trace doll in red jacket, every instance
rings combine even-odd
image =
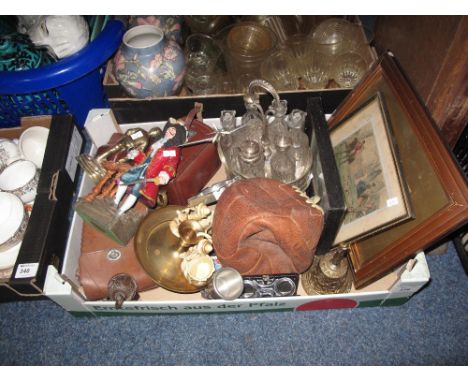
[[[167,184],[171,179],[175,177],[178,164],[180,160],[180,150],[177,146],[185,142],[187,134],[185,128],[182,123],[171,118],[166,124],[163,130],[163,138],[155,142],[150,148],[146,156],[140,152],[136,152],[133,160],[140,164],[133,167],[120,177],[117,192],[114,201],[118,206],[122,198],[127,191],[127,187],[131,187],[131,191],[118,210],[119,215],[124,213],[134,205],[139,197],[145,198],[147,203],[150,207],[155,207],[159,186]]]

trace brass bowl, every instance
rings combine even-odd
[[[163,288],[178,293],[194,293],[200,291],[203,287],[190,284],[184,275],[181,269],[181,265],[182,259],[179,255],[187,250],[181,244],[181,240],[172,234],[169,227],[169,223],[177,216],[177,211],[187,208],[182,206],[169,205],[158,209],[151,213],[143,220],[138,229],[134,239],[134,247],[136,255],[143,268],[156,283]]]

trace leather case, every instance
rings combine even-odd
[[[221,163],[217,152],[216,145],[212,143],[205,143],[181,148],[181,160],[177,169],[176,177],[161,189],[167,191],[168,203],[174,205],[187,205],[187,200],[201,191],[220,167]],[[196,118],[201,110],[201,104],[196,104],[195,106],[185,118],[181,118],[184,123],[187,130],[191,130],[197,133],[189,139],[189,142],[204,139],[215,132],[211,128]]]
[[[141,266],[136,257],[134,250],[133,237],[126,246],[120,246],[103,234],[87,224],[84,224],[82,238],[82,253],[79,260],[78,276],[85,295],[89,301],[107,298],[108,294],[108,284],[110,279],[115,275],[122,273],[126,273],[133,277],[137,283],[139,292],[157,287],[157,285],[148,275]]]
[[[235,268],[242,276],[261,275],[272,275],[290,273],[304,273],[312,263],[318,241],[322,233],[324,220],[322,210],[308,204],[305,198],[290,186],[273,179],[261,178],[239,180],[232,185],[223,192],[217,204],[214,214],[212,228],[213,245],[219,261],[223,266]]]

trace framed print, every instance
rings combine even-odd
[[[468,187],[466,181],[447,144],[406,79],[392,54],[388,52],[382,56],[369,72],[339,106],[328,121],[331,131],[373,96],[380,93],[385,101],[387,116],[393,130],[393,135],[398,148],[401,167],[406,177],[414,218],[362,239],[358,239],[350,245],[350,260],[353,270],[355,287],[360,288],[383,276],[417,253],[439,242],[468,222]]]
[[[343,188],[345,203],[347,209],[340,228],[334,241],[334,245],[343,244],[366,236],[412,217],[412,213],[406,186],[399,163],[396,148],[393,143],[392,132],[387,120],[381,94],[378,93],[334,127],[330,134],[334,154],[340,176],[340,181]]]

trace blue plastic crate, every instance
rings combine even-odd
[[[21,116],[50,115],[68,113],[73,115],[78,126],[83,127],[89,110],[93,108],[103,108],[108,107],[108,101],[102,85],[106,63],[120,46],[125,28],[122,22],[114,20],[108,22],[98,37],[77,53],[52,64],[35,69],[21,71],[0,73],[0,127],[9,127],[19,125]]]

